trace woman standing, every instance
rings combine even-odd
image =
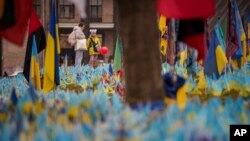
[[[83,49],[78,47],[77,44],[78,41],[84,39],[85,39],[85,34],[84,36],[83,30],[85,26],[83,23],[79,23],[79,25],[74,27],[74,32],[76,40],[76,43],[74,48],[75,50],[75,65],[79,65],[79,67],[82,63],[83,53],[84,50]]]
[[[99,53],[99,51],[101,47],[100,39],[98,38],[96,34],[97,30],[95,29],[91,29],[90,32],[91,33],[87,41],[87,46],[89,53],[90,58],[89,65],[95,67],[97,66],[97,61]]]

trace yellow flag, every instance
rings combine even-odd
[[[245,63],[247,59],[246,53],[247,51],[247,42],[246,44],[247,40],[246,42],[246,36],[244,32],[241,34],[242,49],[243,53],[242,51],[243,55],[241,59],[241,63],[242,65],[245,64]]]
[[[225,54],[221,46],[222,45],[218,45],[216,48],[215,55],[216,53],[216,57],[217,67],[219,75],[221,75],[221,74],[223,70],[226,66],[226,65],[228,62]]]
[[[159,19],[159,29],[161,32],[161,36],[163,36],[166,31],[166,17],[162,15],[161,15]]]
[[[198,74],[199,78],[197,86],[198,89],[203,89],[207,88],[206,80],[205,77],[204,72],[202,69]]]
[[[232,66],[234,69],[238,69],[239,67],[238,60],[232,59],[231,63],[232,61]]]
[[[30,75],[31,81],[36,88],[37,90],[41,90],[41,85],[40,74],[40,70],[38,60],[37,49],[35,36],[33,36],[32,49],[31,54],[32,54],[31,58],[30,71]]]
[[[161,49],[160,47],[161,54],[165,56],[167,52],[167,44],[168,46],[167,40],[161,38],[161,42],[160,45]]]
[[[180,63],[179,61],[180,65],[180,66],[184,66],[184,62],[187,58],[187,49],[185,46],[185,49],[180,52]]]
[[[182,110],[185,109],[186,105],[187,96],[186,95],[187,88],[185,84],[180,88],[178,89],[177,94],[177,103],[178,107]]]
[[[43,89],[45,93],[47,93],[57,86],[58,85],[60,84],[59,67],[59,53],[60,49],[59,44],[57,20],[56,11],[56,4],[54,0],[53,0],[51,12],[49,31],[48,33],[46,50],[44,66],[44,72]]]
[[[167,51],[167,48],[168,44],[166,39],[162,38],[162,37],[166,32],[167,28],[166,23],[166,17],[162,15],[161,15],[159,19],[159,29],[161,33],[160,46],[160,50],[162,55],[165,56]]]

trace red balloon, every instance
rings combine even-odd
[[[108,48],[105,46],[101,48],[100,51],[101,56],[102,55],[106,55],[108,52]]]

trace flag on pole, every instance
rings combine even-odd
[[[57,86],[60,82],[59,73],[59,46],[58,31],[57,18],[56,5],[56,1],[54,0],[52,2],[52,7],[50,15],[50,23],[48,35],[47,39],[46,52],[45,57],[44,74],[43,89],[45,93],[47,93]]]
[[[0,32],[14,25],[15,23],[15,5],[14,0],[0,0]]]
[[[117,37],[116,44],[115,54],[114,59],[114,68],[115,72],[117,72],[121,70],[121,60],[122,62],[121,57],[121,46],[120,39],[121,38]]]
[[[241,63],[234,66],[242,66],[246,60],[246,35],[244,31],[243,25],[241,19],[236,1],[234,0],[229,0],[228,3],[228,23],[227,42],[227,47],[226,51],[227,55],[228,58],[232,58],[233,61],[231,62],[236,62]]]
[[[228,12],[226,13],[228,13],[227,17],[228,15],[227,21],[228,19],[227,24],[228,24],[227,27],[228,28],[227,31],[227,44],[226,53],[228,58],[230,58],[234,56],[234,58],[235,58],[234,54],[235,55],[237,51],[238,49],[239,51],[239,47],[240,47],[238,38],[237,33],[237,29],[236,25],[237,21],[235,17],[235,5],[233,8],[233,5],[231,1],[232,0],[228,0]]]
[[[33,84],[37,90],[41,90],[41,85],[40,74],[40,70],[38,60],[38,54],[37,50],[36,41],[35,35],[33,35],[32,53],[31,61],[31,65],[30,70],[31,68],[30,72],[32,85]]]
[[[160,15],[159,22],[159,29],[161,32],[161,36],[163,36],[166,31],[166,17],[162,15]]]
[[[221,45],[219,41],[219,36],[215,33],[217,32],[213,31],[211,37],[210,46],[208,52],[207,58],[206,58],[204,66],[204,70],[205,74],[209,75],[210,76],[216,75],[217,77],[222,74],[223,69],[225,68],[228,61],[227,60],[224,50],[223,50]],[[221,40],[223,40],[222,38]]]
[[[226,48],[226,45],[225,40],[222,29],[221,25],[221,21],[218,21],[218,22],[215,27],[215,30],[216,34],[218,37],[219,42],[222,47],[222,48],[225,52]]]
[[[162,55],[165,56],[166,56],[167,50],[167,44],[168,46],[167,37],[168,39],[167,35],[168,33],[166,21],[166,17],[162,15],[160,15],[159,22],[159,29],[161,33],[160,44],[160,50]]]
[[[22,0],[14,0],[14,5],[15,19],[15,23],[13,27],[8,28],[1,33],[2,37],[14,43],[19,46],[22,46],[24,42],[24,40],[28,25],[28,21],[30,17],[32,11],[32,7],[33,1],[31,0],[25,0],[25,2]],[[9,0],[7,0],[4,2],[6,3],[7,1],[9,2]],[[6,10],[10,10],[11,13],[11,11],[10,9],[6,9]],[[13,0],[10,0],[11,2]]]
[[[180,55],[180,59],[179,64],[180,66],[184,66],[185,62],[187,58],[187,46],[185,44],[181,43],[179,43],[180,51],[179,49]]]
[[[26,50],[26,52],[24,64],[24,68],[23,72],[24,76],[29,83],[30,77],[30,68],[31,58],[33,43],[33,36],[35,36],[36,40],[37,52],[40,53],[44,48],[45,50],[46,42],[44,29],[39,19],[36,14],[35,10],[33,8],[31,15],[29,23],[29,33],[27,45]]]

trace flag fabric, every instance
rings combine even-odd
[[[160,15],[159,22],[159,29],[161,33],[160,44],[160,50],[162,55],[165,56],[166,56],[168,43],[167,41],[168,37],[168,30],[166,21],[166,17],[162,15]]]
[[[86,10],[86,0],[68,0],[73,3],[74,3],[78,10],[81,17],[82,18],[86,18],[87,17]]]
[[[181,43],[179,43],[180,51],[179,50],[180,54],[180,59],[179,64],[180,66],[184,66],[184,64],[187,58],[187,48],[185,44]]]
[[[24,42],[25,36],[27,29],[28,25],[28,21],[30,17],[32,11],[33,1],[31,0],[14,0],[15,21],[15,25],[5,30],[1,33],[2,37],[14,43],[19,46],[22,46]],[[8,0],[4,1],[6,2]]]
[[[166,31],[166,17],[162,15],[160,15],[159,22],[159,29],[161,32],[161,36],[163,36]]]
[[[246,34],[244,30],[243,24],[240,16],[239,10],[237,11],[238,15],[239,24],[240,28],[239,26],[240,30],[239,29],[240,33],[239,31],[240,36],[240,40],[242,51],[242,56],[240,62],[241,60],[241,65],[244,65],[246,61],[247,55],[247,39]]]
[[[210,46],[209,48],[207,57],[205,61],[204,67],[204,71],[206,75],[210,76],[214,76],[219,77],[219,75],[221,75],[223,70],[228,62],[225,54],[219,41],[219,36],[215,33],[217,32],[213,31],[211,37]]]
[[[114,71],[117,72],[121,70],[121,60],[122,62],[121,57],[121,47],[120,38],[118,37],[116,41],[116,46],[114,58]]]
[[[189,20],[180,20],[179,24],[179,28],[178,33],[177,40],[181,41],[194,48],[197,49],[198,53],[198,60],[203,60],[205,56],[205,45],[206,47],[205,38],[205,20],[201,19],[193,19]]]
[[[109,64],[109,73],[111,77],[113,74],[113,69],[111,64]]]
[[[201,18],[206,18],[210,16],[213,16],[215,12],[215,5],[214,0],[158,0],[158,12],[168,18],[186,19]]]
[[[11,101],[14,106],[16,106],[18,102],[18,99],[15,88],[13,88],[10,98]]]
[[[201,89],[206,89],[207,88],[207,84],[204,72],[204,70],[200,70],[197,74],[197,75],[199,78],[198,79],[197,88],[203,90]]]
[[[0,32],[1,32],[10,27],[14,25],[15,23],[15,5],[14,0],[0,0]]]
[[[228,2],[228,20],[227,47],[226,53],[228,58],[233,58],[231,59],[236,61],[231,61],[236,63],[241,63],[236,65],[239,66],[239,67],[245,63],[246,59],[246,35],[244,31],[243,25],[241,19],[239,11],[237,4],[235,0],[231,0],[229,1]]]
[[[222,29],[221,25],[221,21],[218,21],[218,22],[215,27],[215,30],[216,34],[218,37],[219,42],[225,52],[226,48],[226,45],[225,40]]]
[[[48,35],[47,40],[46,50],[44,68],[44,72],[43,89],[45,93],[47,93],[57,86],[60,82],[59,73],[59,47],[58,49],[59,44],[58,37],[57,22],[56,3],[56,1],[54,0],[52,2],[52,6],[50,18],[50,23]]]
[[[32,51],[33,41],[33,36],[35,36],[36,40],[37,52],[40,53],[44,48],[45,50],[46,42],[44,29],[41,23],[36,14],[35,10],[33,8],[31,15],[29,23],[29,33],[27,45],[26,49],[26,53],[25,57],[24,66],[23,74],[27,81],[29,82],[30,78],[30,67]]]
[[[246,38],[242,22],[240,14],[238,8],[237,4],[235,0],[232,0],[232,5],[234,13],[234,18],[236,22],[236,30],[239,48],[233,57],[234,58],[238,58],[236,59],[243,57],[243,59],[245,55],[244,54],[244,45],[243,45],[245,42]]]
[[[186,96],[186,92],[187,88],[185,84],[185,79],[177,74],[167,73],[163,75],[164,87],[166,95],[165,96],[165,100],[164,100],[166,104],[175,103],[177,103],[179,108],[182,109],[184,109],[186,105],[186,101],[187,97]]]
[[[250,9],[248,12],[247,21],[247,25],[248,33],[247,31],[248,39],[247,37],[248,41],[248,48],[250,48]]]
[[[32,85],[33,84],[37,90],[41,90],[41,85],[40,74],[40,70],[38,60],[38,55],[36,43],[36,38],[34,34],[33,36],[32,51],[31,63],[30,70],[31,68],[30,72]]]
[[[230,58],[235,54],[239,47],[237,38],[236,27],[236,21],[234,20],[234,16],[231,4],[231,0],[228,0],[228,1],[227,5],[228,4],[227,8],[228,6],[227,15],[227,35],[226,39],[227,45],[226,52],[227,58]]]

